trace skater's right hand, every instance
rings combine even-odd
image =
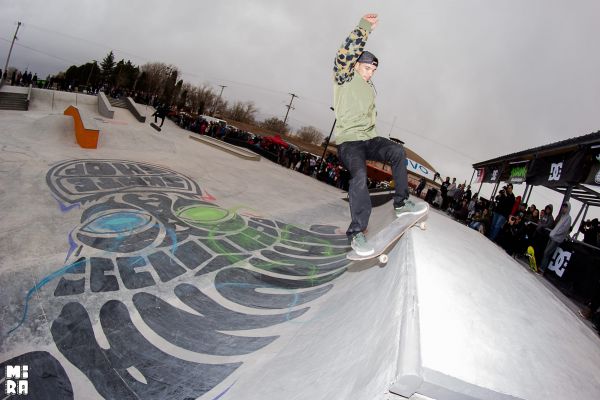
[[[371,25],[371,30],[374,30],[378,22],[378,15],[373,13],[371,13],[364,15],[362,18],[369,22]]]

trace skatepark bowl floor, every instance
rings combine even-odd
[[[251,160],[189,138],[189,134],[167,119],[160,133],[118,108],[112,120],[99,116],[94,96],[79,95],[77,106],[95,120],[101,131],[97,149],[81,149],[75,142],[72,118],[62,115],[73,94],[55,93],[52,104],[46,92],[34,92],[29,111],[0,111],[1,230],[0,235],[0,362],[3,368],[27,366],[26,380],[31,399],[358,399],[569,399],[600,399],[600,338],[540,279],[478,233],[432,210],[425,230],[411,228],[390,250],[387,265],[376,261],[348,262],[345,232],[350,216],[344,192],[264,159]],[[382,229],[394,217],[390,203],[374,208],[368,235]],[[14,368],[12,377],[1,380],[4,387],[19,380]]]

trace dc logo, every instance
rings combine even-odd
[[[548,181],[559,181],[562,171],[563,166],[563,162],[559,162],[561,163],[554,163],[551,165],[550,174]]]
[[[556,250],[548,267],[551,270],[555,271],[558,276],[562,277],[563,274],[569,263],[572,253],[567,251],[563,251],[559,246]]]
[[[494,170],[492,173],[492,175],[490,180],[492,181],[496,181],[498,176],[498,170]]]

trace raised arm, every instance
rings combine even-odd
[[[370,32],[374,29],[377,24],[378,20],[377,14],[366,14],[360,21],[358,25],[349,35],[342,44],[336,55],[334,63],[334,78],[336,83],[340,85],[352,79],[354,72],[354,65],[360,55],[363,51]]]

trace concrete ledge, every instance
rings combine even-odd
[[[421,363],[421,357],[418,308],[418,299],[416,277],[416,266],[414,262],[414,251],[412,239],[412,232],[408,231],[406,236],[411,239],[407,241],[407,250],[404,255],[404,260],[401,260],[400,264],[403,268],[400,286],[400,291],[404,294],[400,308],[401,321],[400,326],[400,334],[398,350],[397,379],[395,383],[390,388],[390,392],[409,398],[416,393],[423,383]]]
[[[253,161],[258,161],[262,158],[258,155],[250,151],[233,145],[228,144],[212,138],[203,136],[194,136],[190,135],[189,138],[203,143],[219,149],[223,151],[227,152],[240,158]]]
[[[113,119],[115,110],[114,110],[104,92],[99,92],[98,95],[98,110],[99,114],[107,118]]]
[[[84,148],[96,149],[99,135],[99,130],[95,122],[87,116],[82,117],[82,116],[78,108],[71,105],[64,110],[64,115],[69,115],[73,117],[76,140],[79,145]]]
[[[131,97],[126,97],[127,106],[130,111],[138,121],[144,123],[146,120],[146,116],[142,114],[142,112],[138,109],[137,104]]]

